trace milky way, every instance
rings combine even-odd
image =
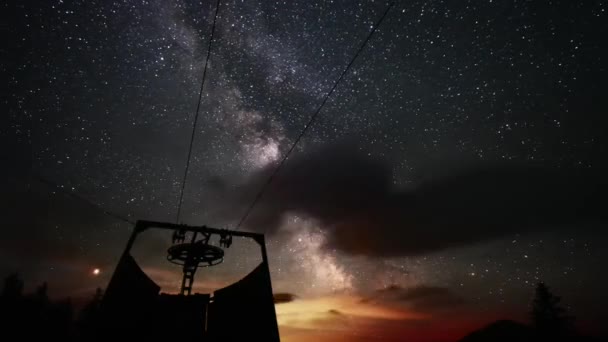
[[[67,279],[56,286],[66,293],[104,286],[131,228],[61,193],[75,193],[109,211],[132,219],[174,221],[216,1],[43,1],[3,5],[13,14],[2,30],[9,40],[2,48],[3,99],[2,154],[9,166],[3,172],[7,190],[3,200],[15,203],[4,215],[17,227],[2,243],[1,272],[19,268],[33,281]],[[605,166],[606,60],[606,2],[452,1],[398,1],[322,110],[319,117],[293,153],[293,157],[334,144],[353,142],[358,154],[388,161],[394,189],[413,189],[424,180],[440,178],[453,171],[488,162],[539,163],[556,168],[597,169]],[[259,173],[274,166],[282,158],[387,7],[384,1],[221,1],[185,191],[182,222],[234,228],[254,194],[241,189]],[[598,319],[597,310],[585,306],[598,288],[594,275],[607,255],[602,249],[606,239],[593,222],[575,223],[573,229],[522,232],[416,256],[372,257],[351,254],[328,247],[331,229],[323,221],[294,210],[285,214],[278,229],[268,236],[271,271],[276,291],[293,293],[301,298],[337,295],[367,296],[382,288],[430,286],[445,288],[482,310],[525,314],[533,285],[542,279],[554,285],[589,322]],[[233,259],[206,278],[199,273],[202,288],[213,288],[244,275],[259,257],[251,246],[232,251]],[[166,281],[166,290],[174,290],[174,283],[165,279],[180,272],[162,263],[164,236],[154,234],[142,248],[142,260],[159,280]],[[40,176],[64,187],[60,192],[37,181]],[[102,269],[100,276],[90,277],[92,268]]]

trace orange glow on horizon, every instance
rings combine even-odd
[[[401,309],[396,309],[373,303],[368,303],[364,302],[362,297],[351,295],[333,295],[330,296],[307,299],[296,300],[292,302],[278,305],[276,306],[277,316],[279,324],[287,324],[296,322],[299,324],[311,321],[329,317],[342,315],[360,318],[372,318],[390,320],[410,320],[428,318],[428,316]]]
[[[289,303],[280,304],[276,306],[277,318],[281,334],[282,341],[293,342],[316,340],[317,342],[330,341],[352,341],[363,340],[376,334],[375,323],[380,322],[399,322],[414,321],[430,317],[425,315],[401,309],[392,308],[374,303],[365,302],[362,297],[342,294],[308,299],[299,299]]]
[[[326,342],[399,341],[407,340],[413,342],[450,342],[458,340],[470,332],[498,318],[491,314],[481,317],[463,313],[446,315],[438,313],[433,315],[387,303],[371,302],[366,301],[360,296],[348,294],[334,294],[326,296],[306,299],[297,299],[292,302],[275,305],[281,338],[283,342],[301,342],[305,341]]]

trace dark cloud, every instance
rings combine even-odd
[[[274,302],[275,304],[279,304],[288,303],[294,301],[297,297],[297,296],[291,293],[275,293],[274,296]]]
[[[607,216],[604,210],[606,183],[599,170],[593,171],[569,168],[550,168],[540,164],[504,163],[478,165],[469,168],[459,167],[443,171],[441,177],[434,175],[409,188],[394,188],[391,168],[384,161],[372,158],[352,147],[341,145],[307,153],[288,161],[246,222],[248,229],[272,232],[277,229],[283,215],[289,212],[298,213],[317,219],[328,232],[328,246],[351,254],[378,256],[418,255],[448,248],[468,245],[514,234],[546,229],[559,229],[577,224],[607,222]],[[253,177],[241,190],[243,205],[252,199],[271,171],[270,167]]]
[[[385,288],[378,290],[370,300],[376,301],[395,302],[406,303],[412,308],[418,311],[426,311],[447,309],[451,309],[462,306],[465,302],[461,297],[455,294],[449,288],[424,285],[405,289],[397,285],[392,285]]]
[[[341,316],[345,315],[340,311],[335,309],[331,309],[326,313],[328,313],[335,316]]]

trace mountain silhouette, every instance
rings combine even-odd
[[[526,342],[536,341],[534,330],[530,327],[524,324],[509,320],[499,320],[471,333],[458,342],[511,342],[515,341]]]
[[[593,342],[606,341],[603,339],[577,334],[547,335],[531,326],[510,320],[499,320],[469,334],[457,342]]]

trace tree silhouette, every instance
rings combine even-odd
[[[13,273],[5,278],[4,282],[4,286],[2,292],[2,298],[6,299],[10,299],[14,300],[22,297],[23,293],[24,283],[20,277],[18,273]]]
[[[537,284],[532,312],[532,321],[533,325],[541,336],[550,337],[556,339],[564,339],[573,334],[573,326],[572,324],[573,318],[567,315],[564,309],[560,306],[561,298],[553,294],[543,282]]]
[[[35,291],[31,296],[32,302],[39,307],[40,311],[45,309],[50,305],[50,301],[48,295],[48,284],[49,283],[45,282],[44,283],[37,287]]]
[[[85,305],[79,315],[77,323],[80,336],[81,340],[94,341],[98,332],[99,327],[100,323],[100,309],[101,301],[103,297],[103,291],[101,288],[97,288],[95,293],[93,297],[90,302]]]
[[[24,282],[16,272],[5,278],[0,297],[0,324],[4,336],[19,336],[20,340],[31,341],[40,341],[44,340],[57,341],[73,341],[73,309],[70,299],[57,302],[50,300],[48,293],[48,286],[46,282],[38,286],[32,293],[23,294]]]

